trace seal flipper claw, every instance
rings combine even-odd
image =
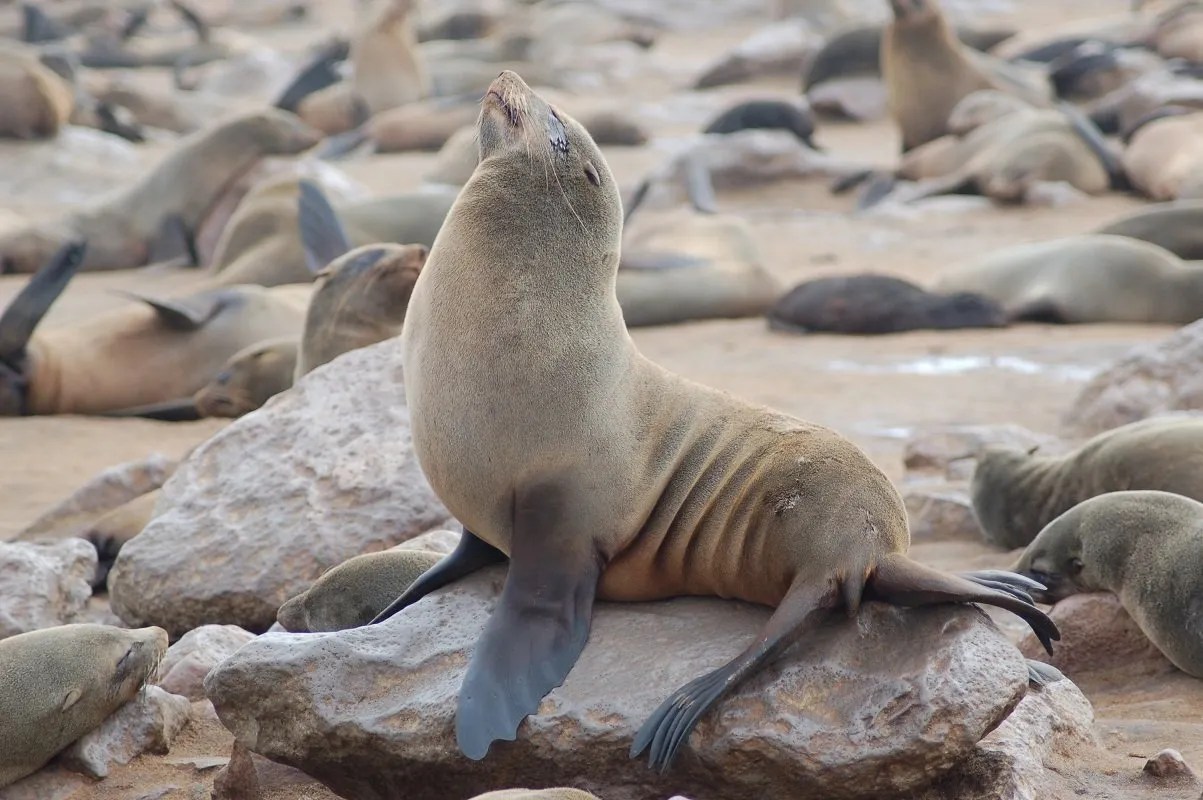
[[[795,584],[770,618],[761,636],[748,648],[725,665],[690,682],[667,698],[647,720],[635,737],[629,756],[634,759],[649,749],[649,766],[663,774],[669,769],[681,746],[705,713],[725,695],[737,687],[765,663],[806,633],[816,628],[838,604],[840,597],[839,587],[832,581],[820,586]]]
[[[485,567],[505,560],[507,555],[482,540],[464,527],[459,543],[453,551],[420,576],[414,583],[386,608],[374,617],[369,624],[380,623],[434,591]]]
[[[1010,592],[987,587],[982,581],[1004,582],[999,571],[951,575],[915,562],[904,555],[895,553],[887,556],[881,560],[866,587],[866,599],[874,599],[902,606],[920,606],[947,603],[982,603],[1006,609],[1025,619],[1047,652],[1052,653],[1052,642],[1061,638],[1055,623],[1034,605],[1019,598]],[[1015,574],[1005,580],[1013,585],[1027,586],[1029,579]]]

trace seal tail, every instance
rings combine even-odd
[[[953,575],[928,567],[897,553],[882,558],[866,587],[865,600],[878,600],[901,606],[920,606],[947,603],[980,603],[1000,607],[1018,615],[1027,622],[1047,652],[1052,653],[1052,641],[1061,639],[1056,624],[1035,606],[1029,591],[1044,589],[1040,583],[1015,573],[997,570],[965,573]]]

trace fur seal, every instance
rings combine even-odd
[[[60,76],[41,64],[34,55],[6,46],[0,46],[0,136],[21,139],[53,138],[68,120],[75,108],[74,94],[71,88]]]
[[[1024,593],[1030,581],[1008,573],[948,575],[906,558],[909,536],[903,500],[884,474],[852,443],[835,433],[675,376],[642,356],[630,339],[615,292],[623,219],[619,190],[604,156],[579,123],[535,94],[515,73],[505,71],[489,86],[478,122],[482,161],[457,200],[417,282],[401,339],[415,453],[435,492],[466,529],[455,551],[411,585],[376,621],[383,620],[457,578],[509,557],[509,571],[502,594],[472,656],[459,698],[455,733],[461,751],[471,759],[483,758],[494,741],[515,739],[518,725],[569,672],[587,642],[594,599],[635,601],[686,595],[718,595],[777,607],[758,641],[734,660],[676,692],[653,714],[633,742],[632,758],[650,748],[651,765],[666,770],[702,715],[780,651],[841,609],[854,615],[864,598],[908,605],[980,601],[1015,611],[1050,645],[1057,629]]]
[[[1027,546],[1045,525],[1077,504],[1089,498],[1109,492],[1132,489],[1164,490],[1203,501],[1203,420],[1176,418],[1153,418],[1122,426],[1095,436],[1070,453],[1059,456],[1045,456],[1010,448],[988,447],[979,455],[971,486],[971,497],[975,514],[988,540],[1001,546],[1011,548]]]
[[[65,243],[80,238],[89,243],[82,270],[134,268],[156,259],[156,247],[176,255],[191,248],[189,241],[227,188],[266,155],[295,154],[316,144],[321,136],[288,112],[268,110],[241,115],[186,137],[154,169],[130,185],[104,197],[88,207],[47,225],[36,225],[0,236],[0,272],[33,273]]]
[[[1149,242],[1164,248],[1185,260],[1203,260],[1203,199],[1197,200],[1185,200],[1156,204],[1132,212],[1096,230],[1096,234],[1125,236]]]
[[[165,631],[154,626],[132,630],[97,624],[71,624],[21,634],[0,640],[0,720],[0,787],[4,787],[40,769],[56,754],[95,728],[139,691],[165,654],[169,640]]]
[[[990,299],[972,293],[934,294],[904,280],[884,275],[866,274],[815,279],[797,285],[777,301],[767,315],[770,328],[795,333],[883,334],[922,329],[956,329],[1006,326],[1007,318],[1002,308]]]
[[[1134,187],[1154,200],[1172,200],[1180,198],[1203,199],[1203,110],[1155,118],[1140,126],[1130,137],[1121,159]]]
[[[265,289],[254,285],[203,289],[177,298],[159,299],[130,295],[138,304],[116,309],[76,324],[35,333],[38,324],[85,258],[83,244],[68,244],[31,280],[0,317],[0,416],[65,413],[96,414],[166,402],[194,394],[217,372],[229,357],[246,346],[281,335],[300,335],[312,287],[305,285]]]
[[[889,0],[894,17],[884,31],[881,43],[881,69],[888,93],[890,110],[901,130],[903,152],[944,135],[949,115],[960,100],[972,92],[983,89],[996,89],[1016,94],[1034,106],[1048,105],[1052,97],[1051,87],[1042,70],[1003,61],[966,47],[957,40],[934,0]]]
[[[753,128],[782,129],[792,133],[809,148],[818,150],[813,140],[815,123],[808,104],[804,100],[791,102],[779,100],[752,100],[737,104],[721,113],[702,130],[707,134],[726,134]]]
[[[1074,324],[1104,322],[1187,324],[1203,316],[1203,272],[1187,267],[1176,255],[1156,245],[1121,236],[1103,235],[1082,235],[1008,247],[948,271],[937,279],[934,289],[941,292],[975,292],[1002,304],[1012,320]]]
[[[294,382],[301,344],[296,337],[283,337],[255,343],[234,354],[211,380],[194,395],[190,402],[199,417],[240,417],[260,407],[272,397],[290,388]]]
[[[1054,603],[1078,592],[1111,591],[1152,643],[1178,668],[1198,679],[1203,676],[1203,503],[1168,491],[1115,491],[1085,500],[1051,521],[1026,548],[1014,569],[1045,585],[1046,589],[1032,594],[1042,602]]]
[[[356,556],[328,570],[305,591],[286,602],[278,609],[277,620],[289,632],[324,632],[341,630],[367,625],[403,591],[444,557],[440,553],[408,549],[402,547]]]

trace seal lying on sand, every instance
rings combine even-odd
[[[1203,260],[1203,199],[1154,204],[1134,211],[1098,229],[1094,233],[1124,236],[1149,242],[1164,248],[1185,260]]]
[[[1161,491],[1118,491],[1087,499],[1051,521],[1028,546],[1014,569],[1047,586],[1045,590],[1032,593],[1043,602],[1055,602],[1080,592],[1106,591],[1114,593],[1151,642],[1179,669],[1197,678],[1203,678],[1203,503],[1180,495]]]
[[[680,689],[653,714],[633,742],[632,757],[650,749],[652,765],[666,770],[702,715],[774,656],[840,610],[853,615],[866,598],[906,605],[984,601],[1013,611],[1028,621],[1047,646],[1059,633],[1027,596],[1030,581],[1002,571],[951,576],[906,558],[909,535],[903,501],[888,479],[857,447],[834,432],[743,401],[675,375],[641,356],[627,332],[615,291],[623,220],[618,186],[602,154],[579,122],[541,100],[515,73],[502,72],[483,99],[479,124],[482,161],[455,203],[416,285],[401,339],[415,452],[434,491],[466,529],[456,550],[419,579],[376,620],[383,620],[461,576],[510,557],[503,593],[472,655],[459,697],[455,732],[462,753],[480,760],[496,740],[514,740],[519,724],[571,670],[588,638],[594,598],[631,602],[691,594],[736,598],[777,607],[760,638],[736,659]]]
[[[21,291],[0,318],[0,415],[72,413],[94,414],[138,407],[192,395],[217,373],[229,357],[250,344],[289,334],[299,337],[312,288],[306,285],[265,289],[254,285],[206,289],[168,300],[131,296],[138,304],[114,310],[69,327],[59,327],[34,335],[38,324],[85,258],[82,243],[65,246]]]
[[[186,413],[189,407],[194,408],[195,416],[237,418],[260,407],[272,397],[293,386],[300,349],[300,340],[291,336],[268,340],[251,345],[235,354],[224,364],[218,373],[188,401],[182,402],[172,418],[187,419],[193,416]],[[155,417],[161,419],[169,418],[163,413],[156,413]]]
[[[742,130],[758,128],[779,129],[791,132],[809,148],[818,149],[813,140],[815,122],[808,105],[803,101],[786,102],[779,100],[753,100],[738,104],[722,112],[703,129],[704,134],[727,134]]]
[[[1180,198],[1203,199],[1203,111],[1190,112],[1182,110],[1151,118],[1130,134],[1122,159],[1133,185],[1144,194],[1156,200],[1172,200]]]
[[[6,786],[40,769],[57,753],[98,726],[139,691],[165,654],[169,640],[165,631],[156,627],[129,630],[106,625],[74,624],[34,631],[0,640],[0,736],[0,787]]]
[[[1063,323],[1123,322],[1187,324],[1203,316],[1203,271],[1186,267],[1178,257],[1161,247],[1126,237],[1106,235],[1084,235],[1008,247],[946,272],[934,283],[936,292],[975,292],[1002,304],[1012,320]]]
[[[1075,451],[1061,456],[1044,456],[1009,448],[987,447],[978,459],[971,486],[973,510],[988,540],[1010,549],[1028,545],[1043,527],[1073,506],[1089,498],[1109,492],[1132,489],[1163,490],[1203,501],[1203,419],[1152,418],[1113,429],[1090,439]]]
[[[22,139],[53,138],[71,115],[74,107],[74,95],[70,86],[55,73],[40,63],[33,54],[5,46],[0,46],[0,136]]]
[[[884,275],[859,275],[821,278],[800,283],[778,300],[768,314],[769,327],[778,330],[799,333],[883,334],[922,329],[950,329],[1006,326],[1007,318],[1002,308],[990,299],[972,293],[934,294],[904,280]]]
[[[0,236],[0,272],[33,273],[65,243],[79,239],[87,241],[88,250],[80,269],[91,270],[132,268],[181,253],[186,246],[179,243],[193,235],[225,190],[264,156],[294,154],[315,145],[321,136],[290,113],[272,110],[239,116],[181,140],[177,147],[150,172],[130,185],[102,198],[89,207],[47,225],[36,225]],[[156,238],[162,241],[158,248],[169,252],[156,254]]]

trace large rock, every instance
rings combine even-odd
[[[203,680],[210,670],[254,638],[254,634],[233,625],[205,625],[188,632],[169,648],[157,672],[161,677],[155,683],[168,692],[195,700],[205,700]]]
[[[640,604],[598,604],[589,644],[563,686],[550,693],[535,716],[522,723],[516,743],[497,743],[482,762],[469,761],[457,752],[453,732],[455,702],[471,651],[499,594],[505,568],[488,569],[428,598],[387,623],[329,634],[266,634],[243,648],[207,676],[205,687],[222,720],[243,746],[315,776],[344,796],[368,799],[404,796],[412,786],[426,786],[432,796],[463,797],[507,786],[574,785],[610,800],[634,800],[680,793],[712,800],[754,797],[877,797],[922,787],[953,767],[1014,708],[1027,689],[1025,661],[979,610],[949,606],[910,610],[870,602],[854,624],[841,616],[757,675],[702,722],[666,778],[627,757],[635,732],[664,698],[687,681],[723,664],[753,641],[770,613],[766,608],[701,597]]]
[[[1067,428],[1080,435],[1087,436],[1167,412],[1203,409],[1203,319],[1181,328],[1162,342],[1137,347],[1127,355],[1095,375],[1082,390],[1064,419]]]
[[[97,555],[92,545],[82,539],[68,538],[55,543],[35,544],[20,542],[0,543],[0,639],[27,632],[75,621],[83,611],[92,593],[90,581],[96,569]]]
[[[204,624],[234,624],[258,633],[273,625],[278,607],[330,568],[358,554],[390,547],[444,522],[449,515],[427,483],[413,454],[398,343],[388,341],[346,354],[306,376],[298,385],[227,427],[191,453],[163,488],[157,515],[142,533],[123,547],[108,580],[114,610],[127,624],[157,624],[177,636]]]
[[[983,541],[983,535],[974,513],[966,488],[962,485],[934,484],[905,489],[904,496],[912,542]]]
[[[60,755],[60,763],[95,778],[107,777],[111,766],[129,763],[134,757],[145,753],[166,754],[176,737],[189,721],[191,705],[187,698],[172,694],[156,686],[146,686],[135,698],[123,706],[96,729],[75,742]]]

